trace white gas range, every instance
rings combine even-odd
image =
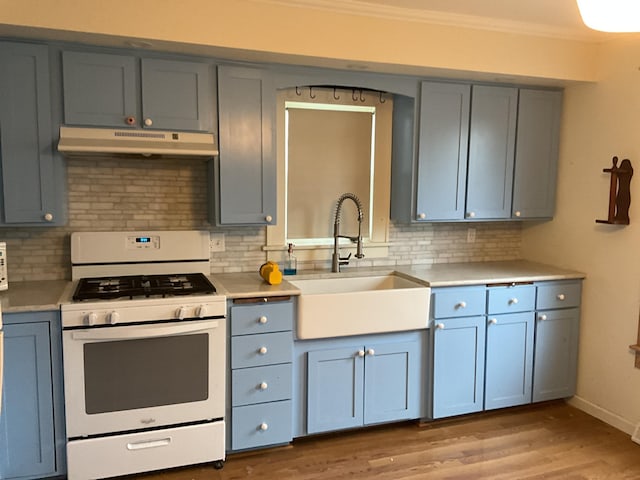
[[[225,423],[226,297],[218,294],[209,280],[209,233],[205,231],[152,231],[148,232],[80,232],[71,235],[73,296],[61,306],[63,341],[68,470],[68,480],[104,478],[198,463],[213,462],[216,469],[221,467],[225,457]]]

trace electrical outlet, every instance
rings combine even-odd
[[[467,233],[467,243],[474,243],[476,240],[476,229],[474,228],[468,228]]]
[[[223,233],[210,233],[210,252],[225,252],[225,239]]]

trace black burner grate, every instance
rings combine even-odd
[[[94,300],[107,300],[127,298],[131,299],[138,298],[163,297],[179,295],[212,294],[216,292],[215,288],[203,273],[189,273],[185,274],[140,275],[86,278],[80,280],[73,296],[73,301]]]

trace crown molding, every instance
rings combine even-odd
[[[355,15],[403,21],[418,22],[428,24],[476,29],[523,35],[527,35],[592,42],[599,42],[604,40],[609,34],[585,29],[569,28],[503,19],[436,11],[416,9],[372,3],[362,0],[252,0],[258,2],[296,8],[314,9],[328,11],[333,13]]]

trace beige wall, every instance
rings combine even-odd
[[[640,177],[640,39],[626,39],[606,44],[601,51],[601,81],[594,85],[570,86],[565,92],[559,173],[557,214],[553,222],[523,228],[523,254],[525,258],[556,264],[585,272],[587,277],[584,285],[580,348],[578,391],[575,404],[629,432],[640,420],[640,370],[634,368],[634,357],[627,347],[636,341],[640,300]],[[609,176],[601,170],[610,167],[613,155],[630,159],[637,171],[631,185],[631,224],[625,227],[595,224],[595,219],[607,219]]]
[[[411,67],[436,72],[442,70],[450,75],[456,73],[500,75],[550,79],[589,81],[595,78],[593,44],[585,41],[527,35],[430,24],[424,22],[390,18],[369,17],[319,9],[309,9],[255,0],[112,0],[108,1],[90,0],[0,0],[0,34],[15,33],[31,36],[54,33],[34,30],[41,29],[65,32],[63,38],[78,39],[76,32],[87,32],[97,35],[91,40],[105,42],[104,34],[118,36],[121,47],[126,39],[148,39],[161,49],[172,48],[167,42],[178,42],[185,48],[196,51],[198,46],[234,50],[257,60],[275,60],[318,64],[329,63],[345,66],[352,63],[373,64],[377,70],[406,71]],[[22,27],[16,31],[11,26]]]

